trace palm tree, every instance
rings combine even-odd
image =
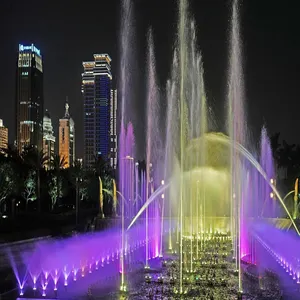
[[[282,145],[282,146],[279,150],[279,165],[287,168],[287,173],[289,174],[293,166],[293,154],[296,145],[294,144],[289,145],[284,139]]]
[[[15,162],[19,164],[21,164],[23,163],[23,159],[19,152],[17,148],[10,144],[9,143],[7,148],[2,148],[1,151],[5,154],[8,159]]]
[[[76,185],[76,181],[79,179],[82,180],[84,176],[84,173],[81,162],[77,160],[76,159],[74,163],[69,169],[70,179],[72,183],[72,184]]]
[[[64,156],[61,159],[60,156],[56,154],[56,156],[55,154],[51,160],[50,164],[53,169],[56,170],[60,170],[66,167],[67,163],[67,162]]]
[[[113,170],[109,164],[109,160],[104,157],[100,155],[100,156],[95,157],[94,169],[95,173],[96,176],[101,178],[102,182],[104,188],[108,190],[112,190],[112,186]],[[103,194],[104,198],[103,199],[105,203],[106,203],[110,202],[111,198],[111,197],[106,194]]]
[[[103,179],[107,176],[111,177],[113,173],[113,171],[107,159],[101,155],[96,157],[95,156],[95,161],[94,166],[95,174]]]
[[[68,169],[70,181],[75,188],[76,194],[75,209],[76,207],[76,227],[78,224],[79,220],[79,216],[80,200],[83,200],[87,191],[86,176],[86,174],[82,167],[82,165],[80,161],[79,160],[75,160],[74,164]]]
[[[276,133],[270,137],[270,142],[273,155],[273,157],[276,163],[278,164],[280,159],[280,149],[281,145],[279,141],[280,135],[279,131],[278,133]]]

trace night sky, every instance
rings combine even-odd
[[[44,63],[44,88],[45,106],[50,112],[57,136],[58,119],[64,115],[64,97],[69,96],[70,109],[76,128],[76,148],[78,157],[83,157],[83,105],[81,95],[81,83],[82,61],[93,60],[93,53],[108,53],[112,58],[112,67],[114,87],[118,85],[119,62],[120,0],[81,1],[67,0],[38,0],[11,0],[0,2],[0,38],[2,42],[0,49],[1,64],[0,83],[0,116],[9,130],[10,143],[15,139],[14,119],[15,91],[15,77],[18,43],[30,44],[34,43],[42,52]],[[277,0],[243,0],[241,4],[241,29],[244,47],[244,65],[248,122],[256,137],[262,124],[266,124],[270,133],[280,131],[283,139],[291,143],[300,143],[299,120],[300,38],[300,20],[298,14],[298,0],[285,1]],[[135,4],[134,18],[135,30],[135,45],[136,64],[134,100],[132,109],[135,113],[134,123],[144,124],[145,90],[143,76],[145,69],[146,34],[149,26],[153,27],[156,49],[158,77],[162,93],[169,73],[176,28],[177,10],[176,0],[132,0]],[[205,80],[209,103],[215,111],[217,121],[222,129],[226,93],[226,77],[228,66],[228,37],[230,21],[230,0],[194,0],[189,4],[197,22],[199,46],[204,56]],[[143,155],[142,146],[143,126],[139,126],[136,133],[140,159]]]

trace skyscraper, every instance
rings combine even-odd
[[[17,147],[20,152],[24,149],[25,146],[33,146],[42,151],[43,127],[43,107],[44,103],[43,92],[43,70],[42,57],[39,49],[37,49],[33,44],[29,46],[19,45],[18,60],[16,79],[16,137]]]
[[[69,108],[68,99],[65,104],[65,114],[63,118],[59,120],[59,153],[60,159],[64,158],[66,163],[65,168],[67,168],[73,165],[75,160],[75,124],[69,113]]]
[[[112,168],[115,169],[116,169],[117,163],[117,126],[116,122],[117,116],[117,90],[111,90],[111,108],[110,115],[111,115],[110,119],[110,123],[111,143],[111,149],[110,163]]]
[[[54,135],[52,123],[49,111],[47,109],[46,111],[43,120],[43,152],[48,159],[45,163],[47,168],[49,169],[51,165],[51,160],[53,159],[55,152],[55,143],[56,139]]]
[[[7,128],[3,125],[3,121],[4,120],[0,119],[0,152],[1,154],[1,149],[7,149],[8,145],[8,128]]]
[[[84,62],[83,63],[84,72],[82,74],[82,90],[84,105],[84,165],[89,168],[93,166],[96,157],[101,155],[108,160],[111,154],[111,83],[112,79],[111,70],[111,57],[107,54],[94,54],[94,61]]]

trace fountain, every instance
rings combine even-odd
[[[70,295],[70,285],[74,294],[76,290],[76,282],[81,280],[80,286],[99,280],[100,275],[94,275],[99,268],[103,270],[102,274],[118,274],[121,294],[140,291],[140,295],[153,295],[154,289],[163,295],[186,298],[201,294],[210,297],[215,295],[241,298],[244,292],[251,293],[248,284],[252,277],[259,280],[258,290],[268,289],[261,275],[272,264],[272,258],[277,261],[294,281],[300,282],[300,270],[299,255],[293,250],[288,251],[281,246],[282,241],[297,247],[299,231],[294,220],[297,216],[297,200],[292,215],[276,188],[276,177],[270,144],[266,129],[262,128],[260,148],[250,152],[244,96],[244,89],[242,65],[242,51],[239,25],[238,0],[233,0],[230,37],[228,85],[226,124],[223,129],[227,134],[214,132],[213,121],[208,108],[209,101],[205,92],[203,59],[197,45],[196,25],[190,13],[188,0],[178,0],[178,25],[170,76],[166,86],[166,96],[160,93],[156,76],[155,51],[152,30],[148,32],[146,113],[146,160],[144,168],[135,161],[135,143],[132,117],[126,107],[131,107],[130,80],[133,38],[133,8],[130,0],[122,0],[120,91],[121,99],[121,116],[119,140],[119,170],[117,184],[113,182],[113,191],[103,189],[100,177],[100,210],[103,215],[103,191],[112,197],[114,215],[120,216],[115,225],[103,232],[36,244],[34,249],[22,255],[27,271],[20,272],[14,262],[14,257],[10,255],[11,263],[18,282],[20,295],[26,294],[26,288],[30,287],[30,294],[39,293],[44,297],[53,291]],[[280,212],[289,218],[283,221],[293,228],[287,233],[275,227]],[[142,261],[143,265],[135,268],[135,272],[145,272],[145,282],[132,282],[134,266]],[[161,99],[165,99],[167,104],[165,124],[161,122]],[[97,288],[89,286],[89,294]],[[276,235],[278,241],[269,238]],[[269,259],[264,260],[267,252]]]
[[[208,132],[212,130],[208,112],[204,86],[202,57],[196,46],[195,24],[189,13],[187,0],[180,0],[179,5],[178,40],[176,41],[170,78],[167,83],[166,95],[167,103],[164,166],[159,170],[168,187],[159,187],[153,198],[146,191],[146,199],[143,205],[130,224],[128,230],[146,213],[146,240],[147,240],[150,205],[154,202],[162,202],[161,219],[169,217],[168,230],[168,250],[178,252],[178,287],[176,291],[180,294],[185,293],[184,280],[186,272],[193,273],[196,265],[195,258],[199,259],[201,250],[205,249],[210,235],[230,233],[235,267],[234,271],[238,275],[237,290],[240,296],[243,292],[242,281],[242,262],[253,263],[256,255],[256,247],[252,236],[248,234],[254,220],[259,217],[273,217],[278,215],[277,208],[281,205],[289,216],[296,231],[298,230],[275,186],[275,175],[272,155],[266,129],[262,130],[260,158],[261,165],[247,149],[248,144],[244,98],[242,63],[242,54],[239,28],[238,1],[233,1],[230,40],[227,129],[228,136]],[[157,153],[154,158],[159,159],[159,151],[155,148],[156,140],[161,135],[157,131],[157,117],[159,116],[156,91],[155,66],[153,56],[153,45],[150,34],[148,66],[147,123],[147,160],[146,183],[148,192],[150,179],[149,170],[153,157],[153,148]],[[177,247],[174,242],[172,217],[177,225]],[[146,267],[148,268],[148,251],[146,247]],[[163,235],[163,226],[161,226],[161,240]],[[163,193],[163,198],[158,197]]]

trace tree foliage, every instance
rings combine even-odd
[[[114,175],[110,166],[103,157],[96,157],[94,169],[86,170],[82,167],[81,162],[77,161],[70,167],[66,169],[66,160],[56,155],[52,157],[49,165],[49,158],[35,148],[26,148],[21,155],[14,147],[10,146],[0,153],[0,212],[1,210],[1,204],[6,201],[10,201],[11,196],[17,197],[26,204],[18,209],[35,209],[35,205],[29,207],[28,203],[36,203],[38,213],[42,210],[59,211],[63,207],[70,209],[75,206],[76,192],[78,190],[80,206],[87,207],[97,207],[99,200],[99,189],[97,185],[99,175],[102,180],[104,188],[111,189],[112,178]],[[51,168],[45,168],[46,163]]]
[[[34,170],[29,170],[27,177],[25,179],[24,185],[24,189],[22,194],[26,201],[26,208],[27,206],[29,201],[35,201],[36,199],[36,171]]]
[[[9,163],[5,162],[0,165],[0,205],[2,204],[7,197],[13,193],[15,186],[15,182],[13,169]]]

